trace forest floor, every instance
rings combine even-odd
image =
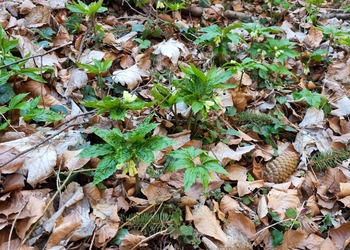
[[[162,0],[71,1],[67,0],[2,0],[0,7],[0,249],[165,249],[346,249],[350,241],[350,152],[349,148],[350,130],[350,53],[350,3],[343,1],[304,0],[292,1],[279,0],[255,1],[196,0],[192,1]]]

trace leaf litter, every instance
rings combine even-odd
[[[267,7],[263,2],[217,1],[194,1],[192,6],[174,1],[157,1],[153,4],[136,5],[142,1],[127,1],[120,5],[105,1],[108,12],[96,14],[96,29],[80,16],[68,10],[67,4],[75,3],[67,0],[43,1],[2,1],[0,9],[4,42],[19,40],[8,48],[17,50],[0,65],[0,126],[0,164],[0,249],[223,249],[345,249],[349,242],[350,173],[349,162],[344,152],[349,149],[349,55],[348,16],[346,4],[321,1],[282,1]],[[152,136],[164,136],[173,140],[173,145],[156,151],[153,163],[137,162],[138,177],[127,175],[117,166],[110,177],[97,185],[91,185],[95,169],[102,160],[96,157],[86,158],[78,157],[85,147],[102,143],[92,132],[91,127],[131,131],[152,115],[159,124]],[[190,100],[183,98],[175,104],[169,97],[178,94],[172,83],[189,84],[182,80],[192,72],[182,70],[192,64],[191,68],[198,78],[196,92],[203,86],[206,78],[195,70],[207,72],[214,67],[232,67],[231,77],[226,84],[235,84],[235,88],[214,92],[212,99],[191,104],[207,115],[200,118],[191,111]],[[191,147],[204,150],[227,171],[228,175],[209,172],[208,188],[205,193],[200,178],[184,193],[185,170],[166,172],[169,151]],[[298,168],[282,183],[270,183],[262,174],[270,162],[282,154],[285,149],[299,152]],[[106,112],[99,114],[83,105],[84,101],[96,101],[107,96],[126,97],[124,104],[102,107],[125,111],[124,121],[111,119]],[[50,122],[33,117],[26,118],[25,108],[35,97],[42,97],[36,105],[46,110],[55,110],[66,118]],[[108,59],[112,61],[111,67],[93,74],[80,69],[75,62],[89,64]],[[269,115],[243,122],[236,119],[243,111]],[[14,94],[29,93],[21,104],[10,104]],[[243,22],[242,41],[235,36],[238,26],[229,30],[224,28]],[[136,97],[153,104],[139,109],[133,107]],[[294,41],[299,55],[295,57],[289,47],[277,47]],[[315,169],[320,160],[328,167],[320,172]],[[138,152],[141,157],[150,157],[148,153]],[[314,157],[316,153],[324,154],[323,158]],[[196,122],[188,127],[188,119]],[[280,33],[274,26],[280,27],[284,32]],[[199,167],[198,158],[192,161]]]

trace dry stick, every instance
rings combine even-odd
[[[72,44],[72,42],[68,42],[68,43],[61,45],[50,50],[45,52],[45,53],[39,55],[35,55],[25,58],[19,60],[5,65],[0,66],[0,69],[5,68],[24,61],[38,57],[41,57],[50,53],[59,49],[67,46],[71,44]]]
[[[280,221],[277,222],[268,226],[269,227],[266,227],[260,230],[251,237],[252,238],[259,235],[263,232],[268,229],[284,222],[290,221],[294,219],[291,218],[290,218]]]
[[[81,41],[79,48],[79,50],[76,61],[78,62],[80,61],[80,57],[81,57],[85,41],[87,38],[87,36],[90,31],[92,27],[92,26],[91,22],[88,22],[86,31],[85,32]]]
[[[144,239],[139,242],[132,248],[129,250],[133,250],[135,249],[143,243],[144,243],[157,236],[167,232],[167,229],[164,230],[159,232],[158,232]]]
[[[27,205],[28,201],[26,201],[21,208],[17,215],[16,215],[15,219],[12,224],[8,238],[8,245],[7,249],[10,250],[11,250],[11,242],[12,234],[14,230],[15,225],[18,218],[25,206]]]
[[[20,245],[22,245],[26,242],[37,226],[42,218],[45,214],[49,208],[49,207],[53,201],[56,197],[62,190],[70,180],[70,177],[73,171],[70,171],[66,179],[65,180],[55,193],[46,206],[43,212],[43,214],[36,222],[32,227],[31,229],[24,238]]]
[[[61,133],[65,130],[70,127],[82,125],[80,124],[70,124],[72,125],[68,125],[62,129],[51,135],[34,146],[28,149],[21,152],[14,157],[1,164],[0,163],[0,168],[1,168],[10,163],[19,157],[31,151],[36,149],[53,138]],[[85,124],[84,122],[83,124]]]
[[[53,128],[55,130],[60,127],[66,124],[79,117],[95,113],[97,112],[97,110],[93,110],[91,111],[85,112],[74,116],[72,117],[68,120],[60,124]]]

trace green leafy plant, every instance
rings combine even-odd
[[[330,26],[322,26],[316,27],[318,30],[322,31],[323,35],[330,40],[327,48],[327,55],[329,55],[330,49],[334,44],[338,45],[342,44],[349,45],[349,41],[350,37],[349,33],[346,31],[341,30],[333,25],[328,25]]]
[[[210,178],[210,171],[222,174],[229,174],[222,166],[218,160],[208,156],[207,151],[199,149],[195,149],[193,146],[189,148],[183,148],[179,150],[173,151],[167,154],[169,160],[169,164],[166,171],[176,171],[182,169],[186,169],[184,175],[184,190],[187,191],[195,182],[198,176],[199,177],[203,185],[205,192],[207,189],[209,184]]]
[[[244,42],[244,39],[237,33],[231,33],[231,29],[232,30],[236,28],[240,28],[242,25],[238,23],[228,26],[223,29],[216,24],[200,29],[199,32],[203,32],[203,34],[197,38],[194,42],[196,44],[202,44],[206,46],[211,46],[213,50],[213,57],[217,64],[221,64],[225,61],[229,60],[231,58],[227,56],[234,53],[229,50],[229,43],[237,44],[240,42]]]
[[[89,64],[77,63],[77,65],[81,68],[85,69],[88,73],[95,74],[97,79],[98,84],[101,86],[103,86],[103,80],[104,82],[103,76],[102,76],[104,72],[108,71],[112,64],[112,61],[108,59],[103,61],[98,61],[100,60],[93,59],[93,64]]]
[[[333,226],[332,219],[333,221],[332,215],[329,213],[327,213],[324,217],[321,222],[321,224],[319,228],[319,232],[322,233],[329,229],[329,228]]]
[[[71,5],[66,3],[66,8],[70,10],[71,12],[80,14],[85,15],[86,20],[89,21],[93,29],[95,36],[97,35],[97,29],[96,25],[95,20],[96,13],[102,13],[108,10],[107,8],[102,6],[103,2],[103,0],[99,0],[98,2],[92,2],[88,5],[83,2],[84,1],[78,0],[77,2],[73,0],[72,2],[73,4]]]
[[[140,99],[135,95],[133,95],[124,90],[122,98],[115,98],[111,96],[107,96],[101,100],[87,101],[83,101],[82,104],[87,107],[92,108],[98,108],[98,114],[102,114],[108,112],[111,118],[115,120],[120,120],[124,121],[127,110],[140,110],[146,107],[150,107],[153,103],[148,103]]]
[[[213,67],[206,73],[204,73],[192,64],[188,68],[182,67],[181,68],[185,75],[182,79],[173,82],[173,84],[176,88],[179,94],[176,102],[183,101],[187,105],[191,107],[191,111],[188,124],[191,125],[192,114],[196,115],[196,122],[200,116],[205,117],[210,110],[215,110],[219,109],[219,105],[221,100],[218,96],[216,89],[220,89],[233,88],[237,86],[232,84],[224,84],[233,74],[231,70],[216,69],[218,68]]]
[[[140,38],[135,38],[134,40],[139,43],[139,48],[140,50],[149,48],[151,44],[151,41],[147,39],[144,40]]]
[[[303,89],[302,91],[298,92],[294,92],[293,95],[294,100],[298,101],[304,99],[309,105],[318,109],[322,109],[325,113],[326,114],[328,114],[331,110],[330,106],[327,99],[324,95],[320,94],[317,92],[311,92],[311,91],[307,89]]]
[[[151,117],[147,119],[134,130],[124,133],[115,128],[111,130],[93,129],[94,133],[106,142],[106,144],[96,144],[87,147],[78,155],[83,158],[99,157],[101,158],[94,175],[93,185],[96,185],[109,177],[117,170],[123,170],[123,173],[132,176],[137,175],[139,162],[152,163],[154,159],[154,152],[165,148],[169,146],[174,142],[171,139],[159,136],[149,136],[150,132],[159,125],[156,123],[149,124]]]
[[[41,96],[35,98],[28,101],[22,101],[29,93],[22,93],[24,94],[19,94],[13,97],[9,102],[8,106],[0,106],[0,113],[3,118],[7,114],[11,115],[14,110],[19,110],[22,117],[24,121],[28,121],[32,120],[36,122],[51,122],[61,120],[63,116],[51,110],[47,110],[43,108],[39,108],[37,107],[41,99]],[[0,130],[4,129],[11,123],[10,119],[6,119],[0,126]]]

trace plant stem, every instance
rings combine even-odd
[[[188,125],[187,129],[190,130],[191,130],[191,122],[193,114],[193,110],[191,108],[190,113],[188,119]]]

